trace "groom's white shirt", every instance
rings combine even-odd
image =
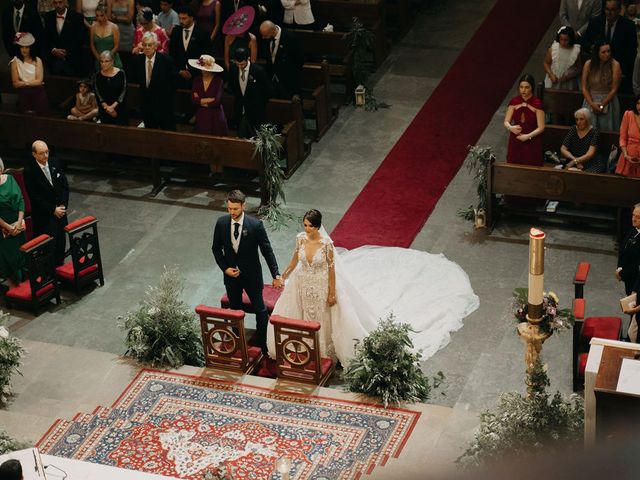
[[[238,248],[239,250],[240,241],[242,237],[243,224],[244,218],[244,212],[238,221],[234,221],[236,220],[231,219],[230,229],[230,233],[231,243],[234,250],[237,254]],[[234,224],[238,223],[240,226],[238,230],[239,234],[237,240],[234,236],[234,228],[235,230]]]

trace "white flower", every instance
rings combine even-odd
[[[159,311],[160,310],[156,307],[150,307],[148,310],[148,315],[152,316],[156,315]]]
[[[5,327],[0,327],[0,338],[4,338],[5,339],[9,337],[9,333],[6,329]]]

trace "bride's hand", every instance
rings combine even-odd
[[[330,307],[335,305],[337,302],[335,294],[331,294],[331,293],[328,295],[327,302]]]

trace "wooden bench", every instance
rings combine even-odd
[[[315,133],[315,139],[318,140],[326,133],[337,117],[337,109],[334,110],[332,103],[330,80],[329,65],[326,60],[319,64],[305,64],[301,75],[302,95],[302,102],[303,112],[308,116],[313,118],[316,126]]]
[[[385,8],[387,28],[389,32],[393,31],[395,33],[395,37],[400,38],[406,34],[411,27],[413,18],[411,14],[411,4],[410,0],[385,0]]]
[[[376,68],[385,60],[388,52],[387,43],[385,0],[315,0],[312,7],[315,16],[324,24],[329,23],[334,24],[334,31],[349,31],[354,17],[357,17],[364,26],[373,32],[374,36],[373,49],[373,61]]]
[[[575,123],[574,118],[574,114],[576,110],[582,107],[584,100],[581,91],[560,89],[545,88],[543,83],[538,83],[538,96],[543,102],[545,113],[551,115],[551,124],[572,125]],[[618,99],[620,103],[620,113],[633,108],[634,98],[632,95],[624,94],[619,94]]]
[[[552,214],[558,218],[575,219],[579,217],[585,221],[600,222],[615,226],[616,237],[621,238],[623,221],[621,217],[622,210],[640,201],[640,179],[606,174],[597,174],[546,167],[540,167],[501,163],[493,161],[488,172],[488,182],[485,200],[487,220],[487,224],[491,229],[496,221],[497,216],[501,211],[539,217]],[[568,209],[564,211],[560,208],[554,213],[549,213],[542,207],[526,209],[508,205],[499,206],[496,198],[497,194],[552,200],[598,206],[613,207],[606,210],[610,213],[595,212],[593,215],[583,209]]]
[[[265,195],[262,159],[255,151],[253,142],[244,139],[136,128],[124,126],[106,125],[48,117],[41,117],[4,111],[0,111],[0,139],[12,146],[23,150],[36,139],[42,139],[51,147],[103,154],[132,156],[150,160],[147,171],[153,179],[154,190],[159,190],[165,181],[160,170],[160,160],[179,162],[222,166],[256,172],[260,178],[261,195]],[[95,164],[102,162],[102,155],[90,155],[83,159],[84,163]]]

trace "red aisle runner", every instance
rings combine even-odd
[[[331,234],[337,245],[351,249],[364,245],[375,245],[409,247],[431,213],[440,197],[461,166],[467,154],[467,146],[477,141],[549,26],[559,7],[559,0],[498,0],[486,19],[404,133],[353,203]]]

